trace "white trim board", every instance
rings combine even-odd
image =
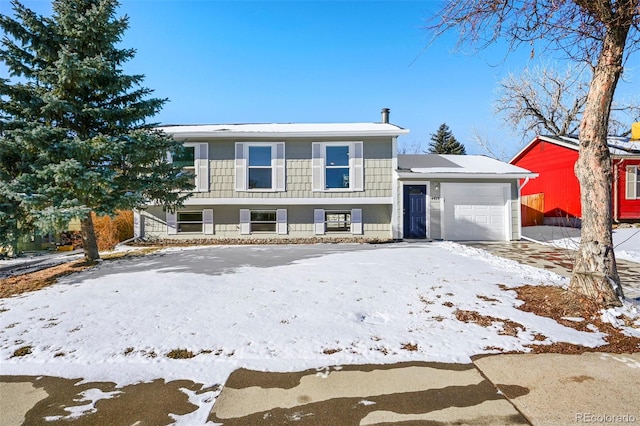
[[[329,197],[307,198],[213,198],[209,197],[205,198],[199,198],[194,197],[187,199],[184,203],[185,206],[207,205],[254,205],[258,206],[267,205],[378,205],[393,204],[393,197]]]

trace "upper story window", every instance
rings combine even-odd
[[[193,183],[195,187],[194,191],[199,192],[209,192],[209,170],[208,143],[190,143],[188,142],[183,144],[183,149],[179,152],[169,156],[169,161],[180,167],[184,170],[194,175]]]
[[[285,191],[285,151],[283,142],[270,143],[266,142],[237,142],[235,145],[235,191]]]
[[[626,171],[626,199],[632,200],[636,199],[640,199],[640,166],[627,166]]]
[[[347,146],[327,146],[326,149],[325,178],[325,189],[349,189],[350,185],[349,148],[348,144]]]
[[[272,147],[270,145],[266,146],[250,146],[248,148],[248,189],[273,189]]]
[[[313,191],[360,191],[364,190],[364,174],[363,143],[359,141],[355,142],[343,142],[316,142],[312,144]]]
[[[182,151],[174,154],[173,159],[173,164],[178,167],[185,171],[190,173],[194,175],[191,183],[196,185],[196,179],[195,152],[196,148],[194,144],[191,146],[184,146]]]

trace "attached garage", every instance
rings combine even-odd
[[[443,200],[443,206],[441,223],[443,234],[443,239],[450,240],[483,240],[487,241],[510,240],[510,231],[511,227],[508,201],[510,192],[509,184],[505,183],[442,183],[441,196]]]
[[[393,228],[396,232],[393,237],[401,239],[440,239],[458,241],[502,241],[519,240],[521,236],[520,213],[520,188],[531,178],[535,178],[537,174],[516,166],[483,156],[473,155],[398,155],[397,186],[397,207]],[[422,233],[415,232],[414,223],[427,222]],[[412,196],[416,189],[424,187],[422,198]]]

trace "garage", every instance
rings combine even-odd
[[[509,231],[511,227],[509,211],[509,184],[505,183],[443,183],[441,190],[443,200],[442,221],[443,238],[447,240],[460,240],[471,241],[475,240],[492,241],[509,241]]]

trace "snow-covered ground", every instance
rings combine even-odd
[[[385,363],[414,360],[469,363],[472,355],[507,350],[528,351],[526,345],[565,342],[594,347],[605,343],[601,331],[581,332],[516,308],[521,303],[510,288],[527,284],[566,285],[568,280],[553,273],[493,256],[486,252],[449,242],[421,244],[347,245],[285,246],[224,246],[166,249],[146,257],[111,261],[81,273],[71,275],[42,290],[0,300],[0,375],[48,375],[97,381],[112,381],[122,385],[159,378],[168,380],[187,379],[209,385],[224,382],[231,372],[239,367],[272,371],[290,371],[344,364]],[[503,323],[497,320],[490,328],[456,320],[455,310],[468,310],[492,317],[511,320],[523,326],[515,336],[503,334]],[[206,414],[217,395],[210,392],[191,396]],[[189,359],[171,359],[165,355],[175,349],[186,349],[197,355]],[[30,345],[31,354],[13,357],[15,350]],[[638,306],[627,304],[621,310],[637,315]],[[546,336],[545,341],[536,341],[535,334]]]
[[[539,242],[552,245],[556,247],[565,248],[576,250],[580,242],[580,229],[549,226],[537,226],[535,227],[523,227],[523,234],[532,239]],[[613,230],[613,242],[616,258],[629,260],[640,264],[640,227],[637,227],[619,228]]]

